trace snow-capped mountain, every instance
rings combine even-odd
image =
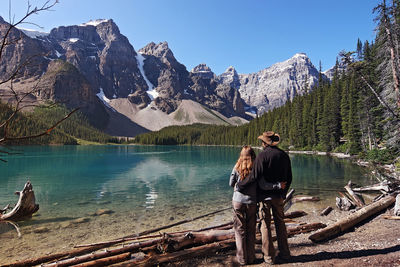
[[[156,44],[152,42],[136,51],[127,38],[121,34],[117,26],[112,19],[100,19],[77,25],[57,27],[46,33],[22,29],[12,29],[10,38],[21,40],[15,45],[7,46],[0,61],[0,80],[8,76],[23,60],[35,55],[33,63],[22,67],[14,86],[18,90],[34,84],[40,77],[40,85],[37,92],[31,96],[39,101],[48,100],[60,102],[71,108],[79,106],[93,124],[111,134],[133,136],[146,130],[157,130],[166,126],[196,123],[227,124],[238,125],[252,118],[245,111],[258,109],[261,113],[283,104],[298,94],[303,94],[317,82],[318,72],[305,54],[296,54],[293,58],[252,74],[238,74],[234,67],[230,67],[222,74],[218,76],[205,64],[200,64],[189,72],[184,65],[177,61],[167,42]],[[8,25],[0,16],[0,32],[7,30]]]
[[[247,105],[257,107],[259,114],[280,106],[297,95],[302,95],[318,83],[319,73],[305,53],[298,53],[291,58],[283,62],[277,63],[256,73],[248,74],[237,74],[235,70],[231,67],[224,73],[219,76],[221,82],[228,83],[237,88]]]

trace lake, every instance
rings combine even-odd
[[[0,263],[5,263],[20,259],[35,257],[40,253],[59,251],[63,249],[71,249],[74,245],[109,240],[126,235],[169,224],[230,206],[232,191],[228,184],[230,174],[241,148],[233,147],[146,146],[34,146],[16,148],[23,153],[5,157],[9,162],[0,164],[0,206],[3,207],[10,203],[14,205],[18,199],[13,192],[21,190],[28,179],[32,182],[37,202],[41,207],[31,220],[18,223],[23,237],[18,238],[15,229],[4,223],[0,223]],[[322,199],[317,207],[334,206],[336,193],[350,180],[357,184],[369,184],[369,177],[365,169],[351,163],[347,160],[322,156],[300,155],[291,155],[293,174],[292,186],[297,192],[317,196]],[[231,219],[231,210],[222,213],[176,227],[170,230],[191,229],[224,223]]]

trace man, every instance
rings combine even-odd
[[[262,246],[262,251],[264,255],[264,259],[266,263],[273,263],[279,261],[285,261],[289,259],[290,255],[287,238],[287,232],[284,220],[284,199],[292,181],[292,175],[290,158],[285,152],[277,147],[280,141],[280,135],[272,131],[268,131],[257,137],[262,141],[263,151],[258,154],[255,161],[251,177],[246,183],[257,182],[258,185],[257,198],[260,203],[259,213],[261,222]],[[277,237],[279,253],[275,260],[275,251],[272,239],[271,230],[271,209],[273,214]],[[244,183],[238,183],[238,189],[246,187]],[[270,187],[271,183],[278,183],[279,186]]]

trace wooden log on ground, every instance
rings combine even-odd
[[[309,201],[320,201],[320,198],[318,197],[312,196],[300,195],[296,195],[298,196],[294,196],[293,201],[294,203],[298,202]]]
[[[382,218],[390,220],[400,220],[400,216],[395,216],[387,215],[383,215]]]
[[[337,235],[343,232],[366,219],[371,216],[385,209],[391,205],[395,202],[395,197],[389,195],[376,202],[364,207],[333,224],[311,235],[311,236],[308,238],[314,242],[319,242],[327,239]]]
[[[37,257],[37,258],[20,261],[15,262],[10,264],[8,264],[5,266],[16,267],[30,266],[37,265],[56,260],[61,258],[68,257],[72,257],[81,255],[92,252],[105,247],[104,245],[99,245],[97,246],[82,248],[75,249],[68,251],[56,253],[49,255]]]
[[[285,213],[284,217],[287,218],[291,218],[291,219],[305,216],[308,214],[304,211],[302,211],[298,210],[300,211],[295,211],[287,213]]]
[[[359,207],[363,207],[365,205],[364,201],[355,194],[351,187],[352,181],[351,183],[351,179],[345,187],[344,187],[349,194],[352,198],[353,199],[355,204]]]
[[[309,224],[302,225],[295,227],[288,227],[287,229],[288,237],[292,237],[299,234],[303,233],[307,233],[318,230],[319,229],[324,228],[328,225],[321,223],[311,223]],[[274,240],[276,240],[276,237],[273,237]]]
[[[394,210],[394,215],[396,216],[400,216],[400,194],[397,194],[396,199]]]
[[[88,262],[75,265],[74,266],[74,267],[78,267],[101,266],[106,266],[117,263],[125,261],[130,259],[131,257],[131,253],[127,252],[128,253],[125,253],[109,257],[105,258],[103,258]]]
[[[135,260],[127,261],[115,266],[135,266],[139,267],[150,266],[156,266],[162,263],[173,262],[185,260],[212,254],[218,251],[235,248],[235,239],[230,239],[224,241],[208,244],[201,246],[191,248],[175,252],[157,255],[153,255],[143,260]]]
[[[159,250],[164,253],[165,252],[172,252],[180,250],[188,246],[195,246],[202,245],[234,238],[234,229],[228,230],[213,230],[202,232],[191,232],[186,234],[182,236],[172,237],[174,236],[165,235],[165,237],[159,246]]]
[[[39,205],[35,203],[35,197],[32,185],[29,180],[27,181],[22,191],[15,192],[15,194],[19,195],[19,200],[15,206],[10,212],[6,213],[0,214],[0,220],[17,221],[25,219],[31,217],[33,213],[37,212],[39,208]]]
[[[80,256],[68,256],[68,258],[55,262],[47,264],[42,264],[41,267],[58,267],[75,265],[80,263],[97,260],[99,259],[106,258],[117,255],[129,252],[130,253],[139,251],[139,249],[157,244],[164,239],[160,238],[158,239],[150,240],[148,241],[135,243],[127,245],[122,247],[109,250],[101,251],[93,253]]]
[[[334,209],[330,206],[327,207],[323,210],[321,211],[320,215],[322,216],[326,216]]]
[[[102,242],[94,244],[88,244],[88,246],[91,246],[99,244],[104,244],[108,246],[115,244],[121,243],[126,241],[135,240],[139,237],[141,237],[147,235],[151,233],[158,232],[165,229],[171,228],[178,225],[184,224],[190,222],[209,216],[225,211],[231,209],[231,207],[227,208],[226,208],[219,210],[218,210],[205,214],[189,219],[182,220],[175,223],[164,226],[159,227],[152,229],[140,232],[140,233],[128,235],[114,240]],[[83,247],[87,245],[85,245],[80,245],[76,247]]]
[[[156,234],[158,235],[141,236],[137,237],[125,238],[121,238],[109,241],[100,242],[88,244],[76,245],[75,248],[86,247],[94,246],[103,245],[109,246],[124,242],[131,241],[161,237],[164,235],[162,234]],[[231,221],[226,223],[214,226],[204,228],[195,230],[187,230],[168,233],[166,233],[170,235],[179,234],[183,234],[189,232],[198,232],[210,230],[215,229],[220,229],[220,230],[233,228],[232,227],[233,225],[233,221]]]
[[[377,184],[376,184],[359,188],[353,188],[352,190],[355,192],[359,192],[376,191],[382,191],[389,192],[389,186],[387,184],[383,183],[379,183]]]

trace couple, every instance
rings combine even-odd
[[[230,178],[230,186],[234,187],[233,197],[232,201],[234,213],[234,226],[237,251],[236,255],[237,259],[240,264],[252,264],[255,259],[255,245],[256,223],[257,202],[260,202],[259,217],[261,221],[262,249],[265,263],[272,264],[278,260],[287,260],[290,256],[287,238],[287,233],[284,218],[283,202],[292,180],[291,163],[288,155],[276,146],[280,141],[280,136],[272,131],[267,131],[257,138],[262,141],[263,151],[256,156],[254,150],[249,146],[244,146],[241,151],[240,156],[232,171]],[[277,237],[279,252],[275,260],[275,251],[272,239],[271,230],[271,209],[273,214]]]

